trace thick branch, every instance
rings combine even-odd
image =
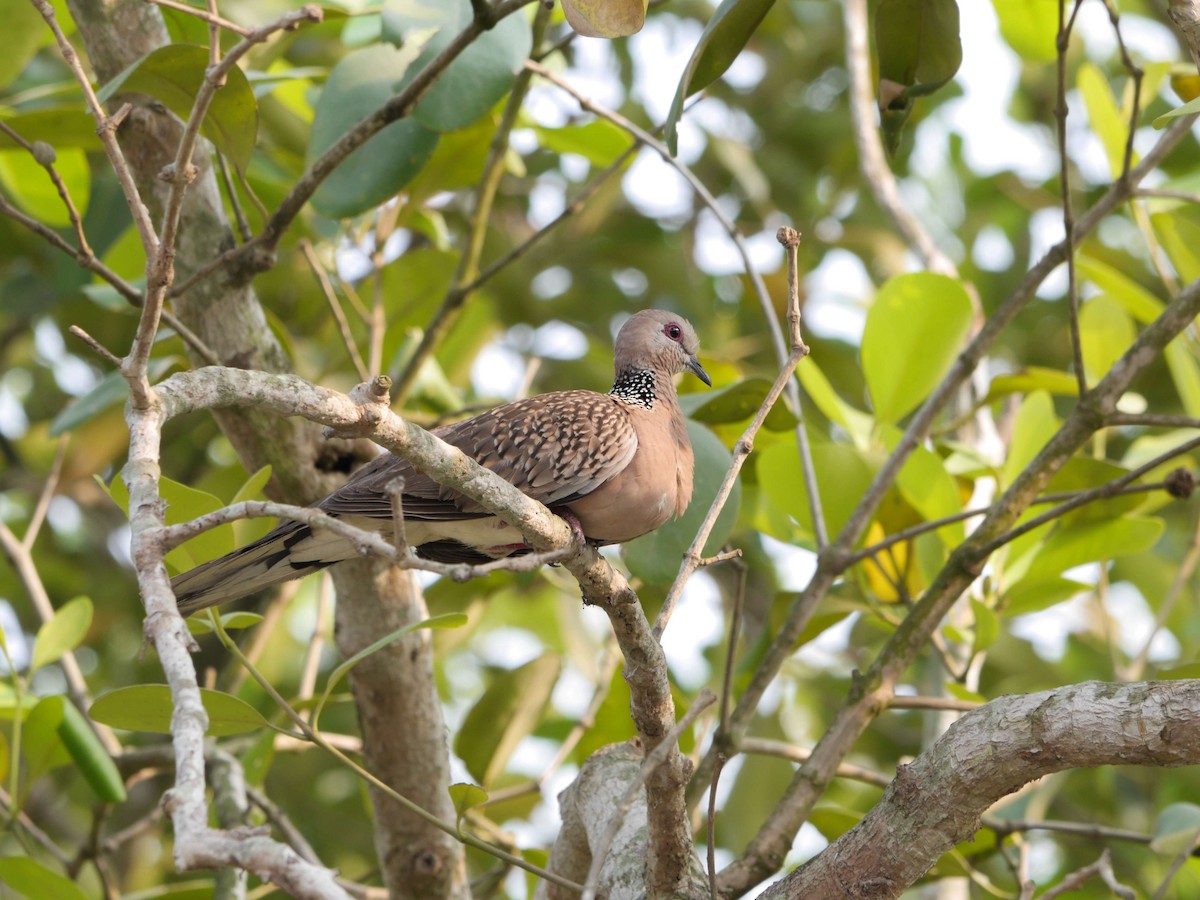
[[[1178,766],[1200,764],[1200,680],[1119,684],[1089,682],[1044,692],[1000,698],[961,718],[929,749],[910,764],[901,766],[882,799],[861,822],[809,863],[763,894],[769,898],[847,897],[880,900],[896,897],[957,843],[970,838],[980,827],[980,817],[993,803],[1031,781],[1054,772],[1107,765]]]

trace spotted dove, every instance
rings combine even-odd
[[[676,313],[646,309],[632,316],[621,328],[615,344],[615,383],[607,395],[585,390],[553,392],[506,404],[474,417],[436,429],[432,432],[550,508],[574,517],[588,540],[600,545],[624,542],[645,534],[685,511],[693,491],[693,454],[672,378],[687,369],[711,386],[711,380],[696,358],[698,340],[691,325]],[[466,497],[438,484],[400,457],[386,452],[361,469],[343,486],[318,503],[318,509],[391,539],[393,506],[387,488],[397,477],[405,479],[402,503],[407,539],[421,557],[444,562],[483,562],[528,550],[519,533]],[[174,577],[172,586],[184,614],[244,596],[358,555],[349,540],[328,531],[290,520],[254,543]]]

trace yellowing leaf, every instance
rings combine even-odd
[[[608,38],[628,36],[639,32],[644,24],[648,0],[562,0],[562,6],[568,22],[574,31],[583,36]]]

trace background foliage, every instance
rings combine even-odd
[[[778,370],[754,288],[718,218],[656,154],[522,66],[529,52],[596,102],[650,129],[678,116],[678,153],[744,235],[780,316],[786,295],[776,227],[798,226],[809,357],[798,370],[827,533],[838,533],[907,422],[972,335],[1062,232],[1061,177],[1054,122],[1057,3],[999,1],[961,10],[963,70],[953,81],[952,47],[914,68],[881,17],[879,73],[915,87],[884,117],[903,196],[962,276],[924,272],[863,179],[851,129],[841,4],[822,0],[740,4],[742,19],[702,38],[712,5],[683,0],[654,7],[640,35],[610,42],[570,37],[560,13],[523,9],[477,39],[406,118],[389,126],[323,183],[253,285],[299,376],[342,391],[378,370],[398,379],[402,414],[425,425],[529,391],[609,384],[612,330],[624,314],[649,306],[675,308],[696,323],[715,391],[682,383],[698,457],[697,500],[685,518],[621,552],[649,613],[661,603],[740,434]],[[175,872],[158,802],[171,777],[165,768],[82,766],[91,733],[63,694],[62,651],[73,648],[92,695],[162,680],[154,654],[145,654],[118,472],[127,451],[123,381],[65,330],[75,324],[120,354],[136,328],[136,311],[110,286],[11,217],[0,215],[0,518],[17,536],[26,532],[52,470],[56,486],[31,557],[58,616],[42,627],[17,566],[0,567],[0,615],[11,669],[3,700],[5,809],[28,817],[0,839],[0,879],[22,891],[55,873],[77,879],[81,894],[202,895],[212,880]],[[906,675],[900,692],[970,702],[1082,681],[1196,676],[1196,510],[1158,490],[1097,501],[1004,547]],[[459,779],[496,793],[539,778],[539,787],[467,815],[486,834],[493,825],[534,856],[555,837],[554,797],[596,747],[633,737],[627,689],[606,648],[608,625],[560,570],[427,585],[431,614],[466,613],[467,625],[436,632],[436,671]],[[218,94],[203,132],[226,161],[225,204],[255,234],[312,161],[404,84],[472,18],[471,2],[327,5],[323,23],[284,33],[255,49]],[[979,505],[1010,485],[1072,409],[1077,390],[1062,269],[1002,332],[975,382],[906,466],[869,527],[866,542]],[[1140,895],[1197,896],[1200,866],[1170,867],[1200,826],[1195,772],[1108,768],[1055,775],[1002,805],[988,830],[938,863],[930,881],[969,874],[975,895],[1017,896],[1016,858],[1043,887],[1096,860],[1097,838],[1029,830],[1019,820],[1064,820],[1133,832],[1157,841],[1109,840],[1115,872]],[[1083,375],[1095,385],[1179,287],[1200,277],[1200,151],[1191,137],[1159,166],[1151,184],[1165,194],[1123,205],[1077,248]],[[852,569],[827,596],[748,730],[751,735],[807,748],[966,532],[959,521],[903,542]],[[0,122],[24,139],[49,144],[96,258],[138,286],[146,261],[89,115],[40,15],[21,3],[6,14],[6,51],[0,63]],[[746,684],[811,568],[817,535],[798,464],[794,411],[779,407],[767,421],[709,548],[741,547],[748,567],[734,694]],[[312,750],[270,746],[276,706],[208,635],[196,665],[244,704],[221,714],[252,788],[273,799],[327,865],[364,884],[379,883],[365,794],[353,774]],[[1084,2],[1066,58],[1067,166],[1075,208],[1086,210],[1122,171],[1134,89],[1102,2]],[[1200,390],[1195,334],[1180,336],[1122,400],[1123,410],[1181,417],[1164,428],[1139,424],[1102,431],[1046,487],[1049,494],[1095,488],[1195,436]],[[261,494],[270,472],[247,473],[211,418],[195,415],[166,428],[163,489],[172,522]],[[681,710],[705,684],[719,691],[736,573],[727,565],[695,575],[664,639]],[[317,695],[336,665],[316,578],[306,580],[269,634],[246,633],[259,669],[288,698],[314,693],[305,660],[318,655]],[[1161,2],[1120,2],[1122,35],[1143,72],[1133,154],[1145,153],[1158,137],[1154,122],[1192,97]],[[173,42],[103,89],[143,92],[185,117],[207,61],[208,26],[186,13],[163,8]],[[715,835],[720,863],[742,851],[792,776],[793,762],[743,754],[725,769]],[[6,204],[71,239],[70,219],[42,167],[9,136],[0,136],[0,188]],[[944,712],[890,710],[855,745],[854,763],[887,775],[944,727]],[[801,861],[849,828],[880,798],[878,785],[839,778],[801,831],[788,864]],[[267,526],[250,519],[183,546],[170,561],[182,569],[247,541]],[[276,19],[289,4],[227,0],[220,15],[247,26]],[[189,366],[181,338],[165,329],[153,349],[155,378]],[[503,168],[489,216],[478,222],[479,180],[496,137]],[[326,732],[356,733],[354,708],[336,686],[321,723]],[[689,75],[704,99],[671,105],[692,49],[703,39],[711,55]],[[127,755],[166,740],[141,730],[118,732]],[[314,268],[330,279],[347,321],[339,326]],[[525,877],[499,871],[497,891],[523,897]],[[592,720],[573,747],[562,743],[595,698]],[[125,701],[148,720],[161,695]],[[1185,455],[1144,476],[1148,484],[1194,459]],[[471,852],[472,876],[494,871],[495,860]],[[715,81],[711,53],[737,59]],[[712,725],[684,738],[685,753],[700,745]],[[433,354],[416,368],[407,362],[425,345]],[[22,870],[27,853],[45,869]]]

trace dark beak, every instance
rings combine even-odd
[[[696,357],[689,355],[685,364],[687,368],[709,387],[712,386],[711,378],[701,365]]]

